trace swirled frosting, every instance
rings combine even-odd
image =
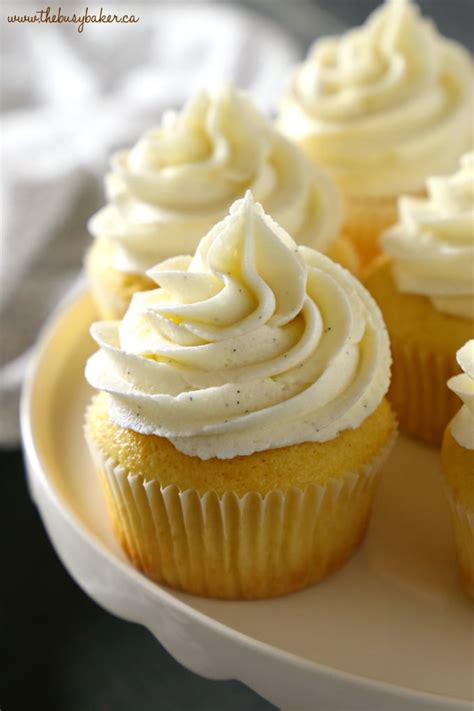
[[[387,0],[362,26],[339,37],[322,38],[315,43],[305,63],[296,68],[290,80],[288,90],[282,101],[279,125],[283,132],[307,147],[312,156],[328,168],[345,192],[355,195],[390,196],[422,190],[426,176],[452,172],[459,158],[472,145],[473,69],[469,53],[460,45],[441,36],[431,21],[421,17],[417,6],[408,0]]]
[[[169,258],[148,272],[161,288],[135,294],[123,321],[94,323],[91,334],[101,348],[87,363],[86,376],[91,385],[110,394],[110,415],[118,425],[143,433],[166,437],[182,452],[205,459],[213,457],[228,458],[306,441],[327,441],[346,428],[356,428],[380,403],[389,385],[390,358],[388,337],[380,312],[369,294],[351,274],[317,251],[298,245],[270,218],[249,194],[231,207],[230,214],[202,239],[194,256]]]
[[[448,382],[448,387],[461,398],[464,404],[452,421],[451,426],[452,435],[459,444],[467,449],[474,450],[474,339],[470,339],[457,353],[457,361],[464,373],[453,377]]]
[[[432,177],[427,182],[428,199],[402,197],[399,202],[399,222],[382,235],[383,249],[393,258],[392,269],[395,281],[400,291],[428,296],[436,309],[445,313],[467,318],[474,318],[474,151],[462,157],[460,168],[454,175],[447,177]]]
[[[105,181],[109,203],[90,220],[90,230],[95,237],[107,239],[114,247],[114,267],[124,271],[142,273],[162,259],[178,254],[193,253],[199,241],[227,212],[232,203],[250,189],[259,201],[298,242],[325,252],[338,233],[342,215],[339,195],[333,183],[322,171],[311,164],[299,149],[286,140],[256,108],[245,94],[229,87],[214,91],[201,91],[190,100],[181,113],[166,112],[160,127],[145,134],[131,150],[119,152],[112,157],[112,170]]]

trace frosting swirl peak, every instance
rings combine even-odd
[[[430,178],[427,182],[428,199],[403,197],[399,201],[399,223],[387,230],[382,237],[383,248],[393,259],[393,276],[400,291],[424,295],[430,298],[435,308],[442,312],[465,318],[474,319],[474,151],[461,158],[460,169],[454,175]]]
[[[468,449],[474,450],[474,339],[470,339],[457,353],[457,361],[464,372],[451,378],[448,382],[448,387],[460,397],[464,404],[452,421],[451,428],[452,435],[460,445]]]
[[[409,0],[388,0],[370,15],[365,24],[339,37],[322,38],[315,43],[305,63],[295,69],[282,104],[280,126],[285,133],[304,145],[316,160],[327,166],[343,189],[352,194],[393,196],[403,192],[421,191],[426,176],[453,171],[458,158],[472,144],[473,72],[469,53],[459,44],[441,37],[432,22],[421,17],[418,7]]]
[[[86,376],[91,385],[110,394],[111,416],[120,426],[168,438],[180,451],[206,459],[212,457],[227,458],[305,441],[327,441],[344,429],[357,427],[380,403],[388,387],[390,364],[388,337],[379,310],[366,290],[345,270],[314,250],[296,245],[287,233],[266,215],[250,194],[232,206],[229,216],[213,228],[200,242],[194,257],[173,257],[147,272],[161,288],[136,294],[122,322],[100,322],[93,325],[91,333],[101,349],[87,363]]]
[[[299,242],[325,251],[338,234],[342,212],[337,189],[323,172],[311,165],[299,149],[286,140],[256,108],[244,93],[227,87],[214,91],[199,91],[179,113],[169,111],[164,114],[161,126],[145,134],[131,150],[117,152],[112,159],[112,170],[105,180],[109,204],[95,215],[90,222],[90,230],[95,237],[106,239],[114,248],[115,268],[124,271],[143,273],[159,261],[177,254],[194,252],[200,238],[226,214],[231,204],[250,188],[265,207]]]

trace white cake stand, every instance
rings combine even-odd
[[[145,625],[177,660],[196,673],[214,679],[238,679],[282,709],[376,711],[472,709],[474,693],[474,605],[464,596],[458,578],[447,506],[442,492],[438,451],[401,437],[389,462],[385,466],[367,539],[355,557],[330,579],[306,591],[273,600],[253,602],[212,601],[179,593],[150,582],[129,564],[114,539],[109,526],[102,495],[84,444],[82,425],[85,407],[91,393],[82,376],[86,357],[95,349],[87,330],[95,315],[89,295],[85,291],[61,306],[44,331],[26,381],[22,404],[22,429],[31,491],[53,544],[68,571],[89,596],[115,615]]]

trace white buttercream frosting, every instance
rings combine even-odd
[[[382,235],[383,250],[392,257],[392,270],[398,289],[403,292],[419,294],[429,297],[436,309],[442,312],[464,318],[474,318],[474,151],[462,157],[459,171],[450,176],[430,178],[427,182],[427,199],[403,197],[399,202],[399,222]]]
[[[231,207],[230,214],[202,239],[194,256],[169,258],[147,273],[162,288],[135,294],[123,321],[94,323],[91,334],[101,348],[87,363],[86,376],[91,385],[110,394],[110,415],[118,425],[143,433],[166,437],[182,452],[205,459],[213,457],[227,458],[307,441],[328,441],[345,429],[358,427],[379,405],[389,386],[390,360],[388,336],[379,310],[368,292],[350,273],[317,251],[296,245],[289,235],[270,218],[249,194]]]
[[[451,426],[451,432],[456,441],[462,446],[470,450],[474,450],[474,339],[470,339],[457,353],[457,361],[463,371],[462,374],[452,377],[448,382],[448,387],[460,397],[464,404],[452,421]]]
[[[371,14],[365,24],[340,36],[317,40],[305,62],[295,69],[281,105],[280,128],[293,139],[304,142],[314,157],[329,169],[345,191],[354,195],[393,196],[405,192],[420,192],[427,176],[451,172],[462,154],[472,145],[473,127],[473,67],[469,53],[459,44],[442,37],[430,20],[421,17],[418,7],[409,0],[389,0]]]
[[[338,234],[342,216],[339,194],[331,179],[323,172],[311,164],[299,149],[282,136],[242,92],[227,87],[212,91],[201,91],[194,96],[180,113],[166,112],[160,127],[145,134],[131,150],[118,152],[112,158],[112,170],[105,181],[109,203],[90,220],[90,230],[95,237],[108,240],[114,249],[114,266],[120,270],[143,273],[159,261],[176,254],[193,253],[200,239],[226,215],[231,204],[249,188],[268,212],[299,242],[325,252]]]

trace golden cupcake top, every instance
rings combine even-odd
[[[108,204],[90,220],[90,230],[95,237],[107,240],[113,249],[114,266],[122,271],[142,273],[164,258],[178,254],[194,252],[201,237],[226,214],[231,204],[249,188],[264,206],[298,242],[326,251],[338,234],[342,215],[339,195],[331,180],[308,161],[299,149],[286,140],[258,110],[244,93],[229,87],[213,91],[200,91],[188,102],[180,113],[167,111],[160,127],[145,134],[132,149],[118,152],[112,158],[112,169],[106,180]]]
[[[429,178],[427,182],[427,198],[402,197],[399,201],[399,222],[382,235],[383,250],[392,257],[392,271],[398,289],[403,292],[419,294],[429,297],[433,305],[439,311],[459,317],[474,319],[474,151],[462,157],[458,170],[453,175]]]
[[[451,423],[451,432],[455,440],[462,446],[470,450],[474,450],[474,339],[470,339],[457,353],[457,361],[463,372],[462,374],[452,377],[448,382],[448,387],[462,399],[463,405],[459,412],[453,419]]]
[[[307,441],[328,441],[345,429],[356,428],[377,408],[389,387],[390,361],[388,337],[379,309],[363,286],[351,274],[320,253],[297,244],[248,194],[231,207],[230,214],[201,240],[195,255],[170,258],[147,272],[160,288],[136,294],[122,322],[98,322],[90,330],[100,349],[87,363],[86,376],[92,386],[109,394],[111,417],[117,425],[143,433],[166,437],[182,452],[205,459],[213,457],[226,458]]]
[[[342,188],[350,194],[392,196],[400,193],[422,191],[425,177],[452,171],[461,155],[472,145],[473,67],[469,53],[459,44],[441,36],[432,22],[422,17],[418,7],[409,0],[388,0],[370,15],[365,24],[338,37],[326,37],[316,41],[305,62],[295,69],[282,102],[279,124],[284,133],[305,145],[313,156],[330,170]]]

